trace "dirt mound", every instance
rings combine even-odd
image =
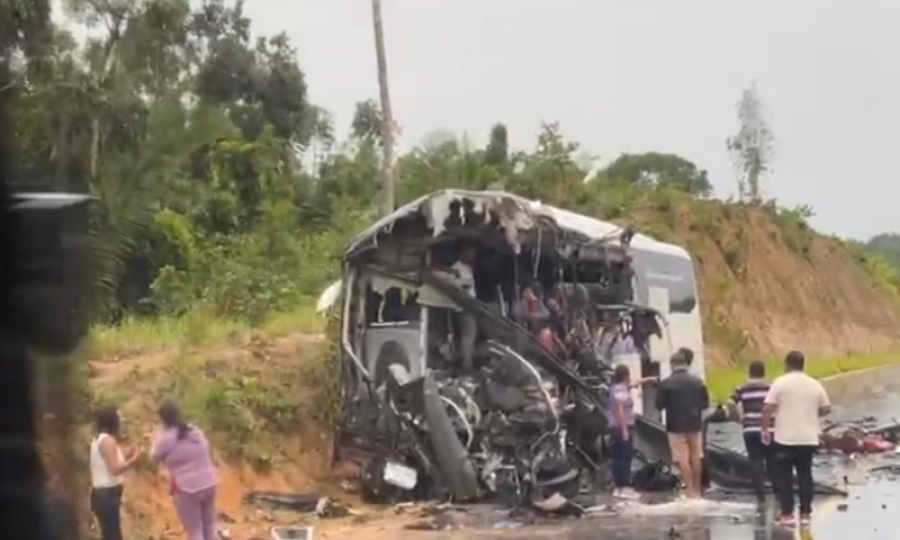
[[[700,291],[705,340],[712,363],[719,364],[756,357],[773,357],[798,347],[811,356],[835,356],[900,350],[900,301],[894,291],[872,274],[839,240],[818,234],[807,226],[801,212],[777,209],[772,206],[752,207],[712,201],[694,201],[651,210],[639,220],[650,234],[686,247],[694,257]]]
[[[210,437],[214,445],[220,476],[218,503],[223,522],[236,538],[267,537],[271,525],[297,523],[298,515],[282,514],[244,505],[243,497],[252,490],[315,493],[348,498],[335,490],[331,472],[332,437],[315,412],[323,385],[316,375],[322,341],[322,335],[294,334],[269,340],[257,339],[213,350],[157,352],[126,357],[99,358],[90,362],[92,391],[95,403],[112,402],[121,407],[125,439],[145,447],[156,422],[154,412],[161,399],[172,396],[182,402],[188,416],[197,421]],[[124,503],[125,527],[133,538],[181,538],[180,529],[168,491],[170,483],[164,472],[144,462],[128,476]],[[84,428],[76,445],[86,449],[90,429]]]

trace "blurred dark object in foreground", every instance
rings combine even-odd
[[[3,517],[3,539],[74,539],[79,536],[70,498],[78,494],[62,492],[51,495],[47,487],[47,475],[40,456],[37,424],[38,414],[34,390],[37,385],[32,355],[36,350],[53,360],[71,353],[88,330],[87,305],[88,197],[56,193],[27,193],[12,188],[10,158],[11,140],[1,138],[11,134],[8,110],[0,98],[0,247],[0,360],[3,366],[3,387],[0,393],[0,513]],[[68,413],[67,395],[57,395],[57,409]],[[67,417],[57,428],[68,431],[73,425]],[[72,448],[57,448],[64,455],[71,455]],[[59,440],[69,441],[64,434]],[[61,471],[65,477],[71,471]]]
[[[86,279],[88,245],[88,196],[63,193],[38,193],[16,192],[12,194],[12,205],[8,210],[19,231],[18,252],[11,264],[16,286],[11,298],[13,311],[30,346],[53,355],[64,355],[75,349],[88,330],[88,283]]]

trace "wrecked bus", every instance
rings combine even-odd
[[[705,361],[696,283],[691,258],[683,248],[661,242],[631,230],[504,192],[445,190],[425,195],[377,221],[348,244],[343,257],[343,278],[340,283],[343,416],[338,456],[360,464],[364,491],[371,499],[448,498],[464,502],[493,498],[550,509],[564,505],[575,494],[598,482],[604,459],[604,397],[613,365],[627,362],[636,376],[667,376],[669,355],[682,346],[694,350],[693,370],[702,377]],[[638,412],[657,421],[652,387],[635,396]]]
[[[320,309],[341,297],[341,381],[343,411],[335,458],[357,463],[364,495],[374,503],[416,499],[488,500],[556,512],[574,506],[575,497],[605,488],[606,393],[614,365],[627,363],[636,377],[667,377],[669,356],[683,346],[695,352],[691,370],[703,378],[705,361],[697,288],[691,256],[681,247],[657,241],[635,231],[503,192],[446,190],[425,195],[377,221],[348,244],[343,257],[343,278],[322,295]],[[654,386],[635,391],[638,422],[634,440],[641,459],[670,461],[665,433],[654,405]],[[707,476],[726,487],[750,487],[747,458],[727,448],[707,443]],[[822,493],[842,493],[827,486],[816,486]]]

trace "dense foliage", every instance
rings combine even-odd
[[[46,12],[38,10],[16,36],[3,42],[12,73],[8,93],[15,101],[20,177],[54,188],[92,193],[98,199],[93,212],[94,319],[110,323],[126,315],[178,314],[203,308],[221,316],[255,322],[266,314],[308,300],[337,275],[339,251],[348,237],[379,214],[380,112],[372,99],[359,102],[346,140],[337,141],[331,116],[308,100],[306,81],[287,36],[255,36],[240,2],[171,0],[68,0],[66,9],[90,37],[82,42],[46,22]],[[602,171],[592,173],[578,164],[578,145],[566,139],[556,124],[545,124],[532,150],[518,153],[509,149],[507,127],[497,123],[483,149],[449,137],[433,140],[398,157],[396,195],[398,205],[429,191],[447,187],[504,189],[564,205],[602,218],[622,220],[640,203],[667,204],[674,197],[707,197],[713,191],[705,171],[680,156],[658,153],[622,155]],[[6,25],[13,15],[0,11],[0,23]],[[30,61],[15,61],[24,52]],[[33,47],[37,35],[44,47]]]
[[[128,314],[177,314],[203,306],[225,316],[256,320],[269,311],[285,308],[314,295],[336,273],[340,248],[349,235],[377,216],[380,112],[372,100],[359,102],[347,141],[335,141],[335,127],[327,113],[307,100],[306,83],[291,42],[283,35],[255,38],[240,3],[208,0],[199,5],[183,0],[71,0],[67,9],[90,37],[80,43],[59,28],[49,27],[39,71],[12,63],[21,177],[52,188],[88,192],[97,197],[92,226],[95,237],[94,304],[97,321],[111,321]],[[398,158],[398,204],[441,187],[501,188],[582,208],[596,215],[616,217],[645,192],[660,188],[708,194],[711,188],[704,172],[678,156],[655,154],[624,156],[588,183],[574,156],[579,146],[563,138],[557,125],[546,124],[532,152],[511,152],[505,126],[497,124],[485,148],[472,148],[449,138],[413,150]]]

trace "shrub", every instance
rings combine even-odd
[[[781,230],[784,242],[792,251],[805,257],[809,257],[812,243],[815,237],[815,232],[808,226],[808,219],[814,215],[812,211],[809,207],[804,205],[790,209],[786,208],[779,208],[774,211],[775,220]]]

